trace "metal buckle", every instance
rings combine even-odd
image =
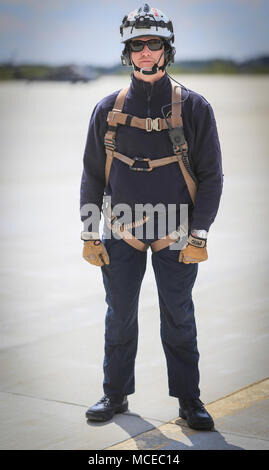
[[[129,165],[129,168],[134,171],[141,171],[148,172],[152,171],[153,168],[149,166],[151,165],[148,162],[148,168],[142,167],[135,167],[135,168],[131,165]],[[151,160],[150,158],[146,158],[134,157],[133,160],[136,161],[143,161],[150,162]]]
[[[151,132],[152,130],[152,119],[150,118],[146,118],[146,128],[147,132]]]
[[[146,118],[146,128],[147,132],[151,132],[153,130],[157,131],[161,131],[160,124],[160,118],[156,118],[154,119],[150,118]]]

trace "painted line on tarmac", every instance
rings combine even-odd
[[[205,433],[205,431],[192,430],[187,425],[186,421],[180,418],[175,418],[167,423],[148,431],[144,432],[110,447],[104,450],[136,450],[140,449],[151,450],[157,450],[167,446],[172,439],[182,443],[183,445],[190,446],[190,442],[188,437],[201,432]],[[213,418],[215,422],[215,428],[217,424],[215,421],[225,416],[230,416],[237,412],[250,406],[262,400],[269,398],[269,377],[260,381],[238,390],[224,397],[206,405],[206,408]]]

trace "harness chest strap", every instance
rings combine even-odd
[[[124,113],[115,112],[113,110],[108,112],[107,121],[115,125],[119,125],[117,124],[123,125],[140,128],[140,129],[149,131],[150,133],[152,130],[161,131],[169,128],[168,127],[166,119],[160,118],[153,119],[149,118],[141,118]],[[168,122],[171,124],[172,122],[171,118],[167,118]]]

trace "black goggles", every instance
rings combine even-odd
[[[146,44],[150,50],[153,51],[157,51],[162,49],[164,43],[163,42],[161,39],[151,39],[146,41],[138,40],[134,40],[130,41],[130,48],[132,52],[141,52],[144,48]]]

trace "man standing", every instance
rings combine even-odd
[[[175,49],[172,45],[174,38],[172,22],[159,10],[147,4],[124,17],[120,29],[123,45],[122,64],[134,66],[130,86],[106,97],[97,104],[91,117],[84,155],[84,165],[81,183],[81,214],[84,227],[81,237],[84,241],[83,256],[90,263],[101,267],[108,306],[105,323],[105,341],[103,397],[85,412],[89,420],[106,421],[115,414],[128,410],[127,396],[135,391],[134,371],[138,334],[138,304],[141,285],[146,268],[147,250],[150,246],[152,253],[152,263],[158,291],[161,323],[161,338],[167,364],[169,395],[179,398],[179,415],[194,429],[213,429],[214,422],[200,399],[197,339],[192,290],[196,279],[199,263],[207,259],[207,235],[218,211],[223,181],[220,146],[213,111],[206,99],[197,93],[172,83],[165,69],[174,61]],[[102,240],[98,234],[101,209],[106,217]],[[145,214],[145,207],[157,207],[161,209],[157,220],[154,210]],[[119,218],[122,207],[131,208],[126,219]],[[172,206],[176,231],[168,224]],[[182,207],[187,207],[185,226],[181,219]],[[89,209],[99,208],[93,219],[89,216]],[[150,222],[151,233],[144,232]],[[106,197],[110,203],[107,208]]]

